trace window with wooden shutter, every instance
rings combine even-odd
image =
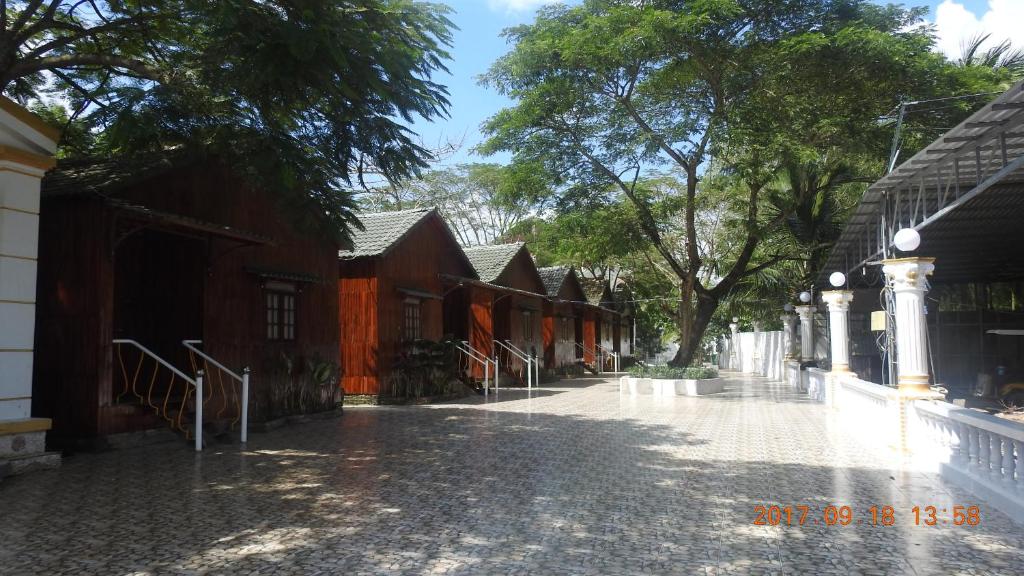
[[[269,282],[264,286],[265,290],[264,297],[266,325],[266,338],[271,341],[293,341],[296,337],[296,320],[297,316],[296,303],[296,296],[297,290],[295,284],[276,282]]]
[[[403,339],[410,342],[421,339],[421,304],[419,299],[405,299],[404,307]]]

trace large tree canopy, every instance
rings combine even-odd
[[[878,121],[900,101],[974,88],[949,71],[955,67],[933,51],[930,30],[918,25],[921,12],[856,0],[585,0],[580,7],[557,5],[540,10],[535,22],[505,31],[513,50],[494,64],[483,81],[516,102],[487,121],[483,152],[512,151],[515,161],[541,165],[564,183],[566,195],[604,195],[610,187],[635,204],[638,226],[678,283],[680,351],[674,363],[689,363],[716,308],[741,283],[789,257],[763,241],[785,228],[792,214],[808,204],[816,186],[791,186],[789,200],[768,193],[783,165],[812,161],[840,147],[847,154],[885,155],[891,129]],[[704,251],[700,231],[702,179],[709,169],[728,177],[729,234],[726,249],[712,261]],[[642,190],[645,172],[670,167],[682,176],[677,213],[659,216]]]
[[[6,95],[24,103],[62,101],[71,105],[70,118],[51,108],[42,113],[67,122],[66,155],[123,154],[195,145],[230,158],[273,189],[303,191],[294,201],[314,200],[342,231],[350,217],[349,196],[340,189],[362,171],[371,169],[391,180],[399,180],[425,167],[430,156],[403,124],[417,116],[428,119],[447,113],[446,88],[431,81],[432,72],[444,69],[451,26],[443,6],[408,0],[31,0],[2,2],[0,13],[0,87]]]

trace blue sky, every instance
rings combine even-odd
[[[549,0],[446,0],[454,12],[449,16],[459,28],[455,35],[452,49],[453,61],[449,63],[450,74],[436,76],[436,80],[448,86],[451,94],[451,118],[431,122],[419,121],[412,127],[431,149],[446,141],[462,141],[462,147],[456,154],[444,160],[443,164],[479,161],[506,161],[505,157],[480,158],[471,154],[470,149],[480,141],[479,125],[491,115],[511,103],[494,92],[477,85],[477,77],[509,49],[500,33],[505,28],[532,20],[535,9]],[[930,10],[929,19],[938,26],[940,49],[954,55],[962,39],[983,30],[992,33],[994,38],[1009,39],[1017,46],[1024,46],[1024,0],[910,0],[906,5],[927,6]]]

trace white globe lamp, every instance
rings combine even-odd
[[[739,320],[738,317],[733,317],[732,319],[732,323],[738,323]]]
[[[838,271],[831,274],[829,278],[829,281],[832,286],[838,288],[842,287],[846,282],[846,277],[842,272],[838,272]]]
[[[783,306],[784,311],[788,313],[793,312],[794,308],[793,304],[787,303]]]
[[[893,243],[897,249],[903,252],[912,252],[919,247],[921,240],[920,235],[917,230],[910,228],[903,228],[896,232],[893,239]]]
[[[812,297],[809,291],[804,291],[799,294],[799,300],[803,303],[807,304],[807,303],[811,302]]]

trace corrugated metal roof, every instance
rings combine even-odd
[[[394,245],[419,223],[436,210],[432,208],[417,208],[400,211],[358,214],[357,217],[365,229],[352,231],[352,250],[339,250],[339,258],[354,258],[381,255]]]
[[[492,283],[497,280],[514,258],[524,247],[524,243],[520,242],[515,243],[465,247],[464,252],[476,271],[481,281]]]
[[[849,218],[824,267],[819,282],[825,283],[829,274],[835,270],[856,271],[864,264],[878,259],[883,250],[892,253],[892,233],[903,227],[914,227],[921,232],[922,244],[915,254],[937,258],[935,281],[989,280],[1001,268],[1000,277],[1020,269],[1020,256],[1007,247],[1021,243],[1019,225],[1022,201],[1019,187],[1007,186],[1024,181],[1024,81],[1018,83],[870,186]]]

